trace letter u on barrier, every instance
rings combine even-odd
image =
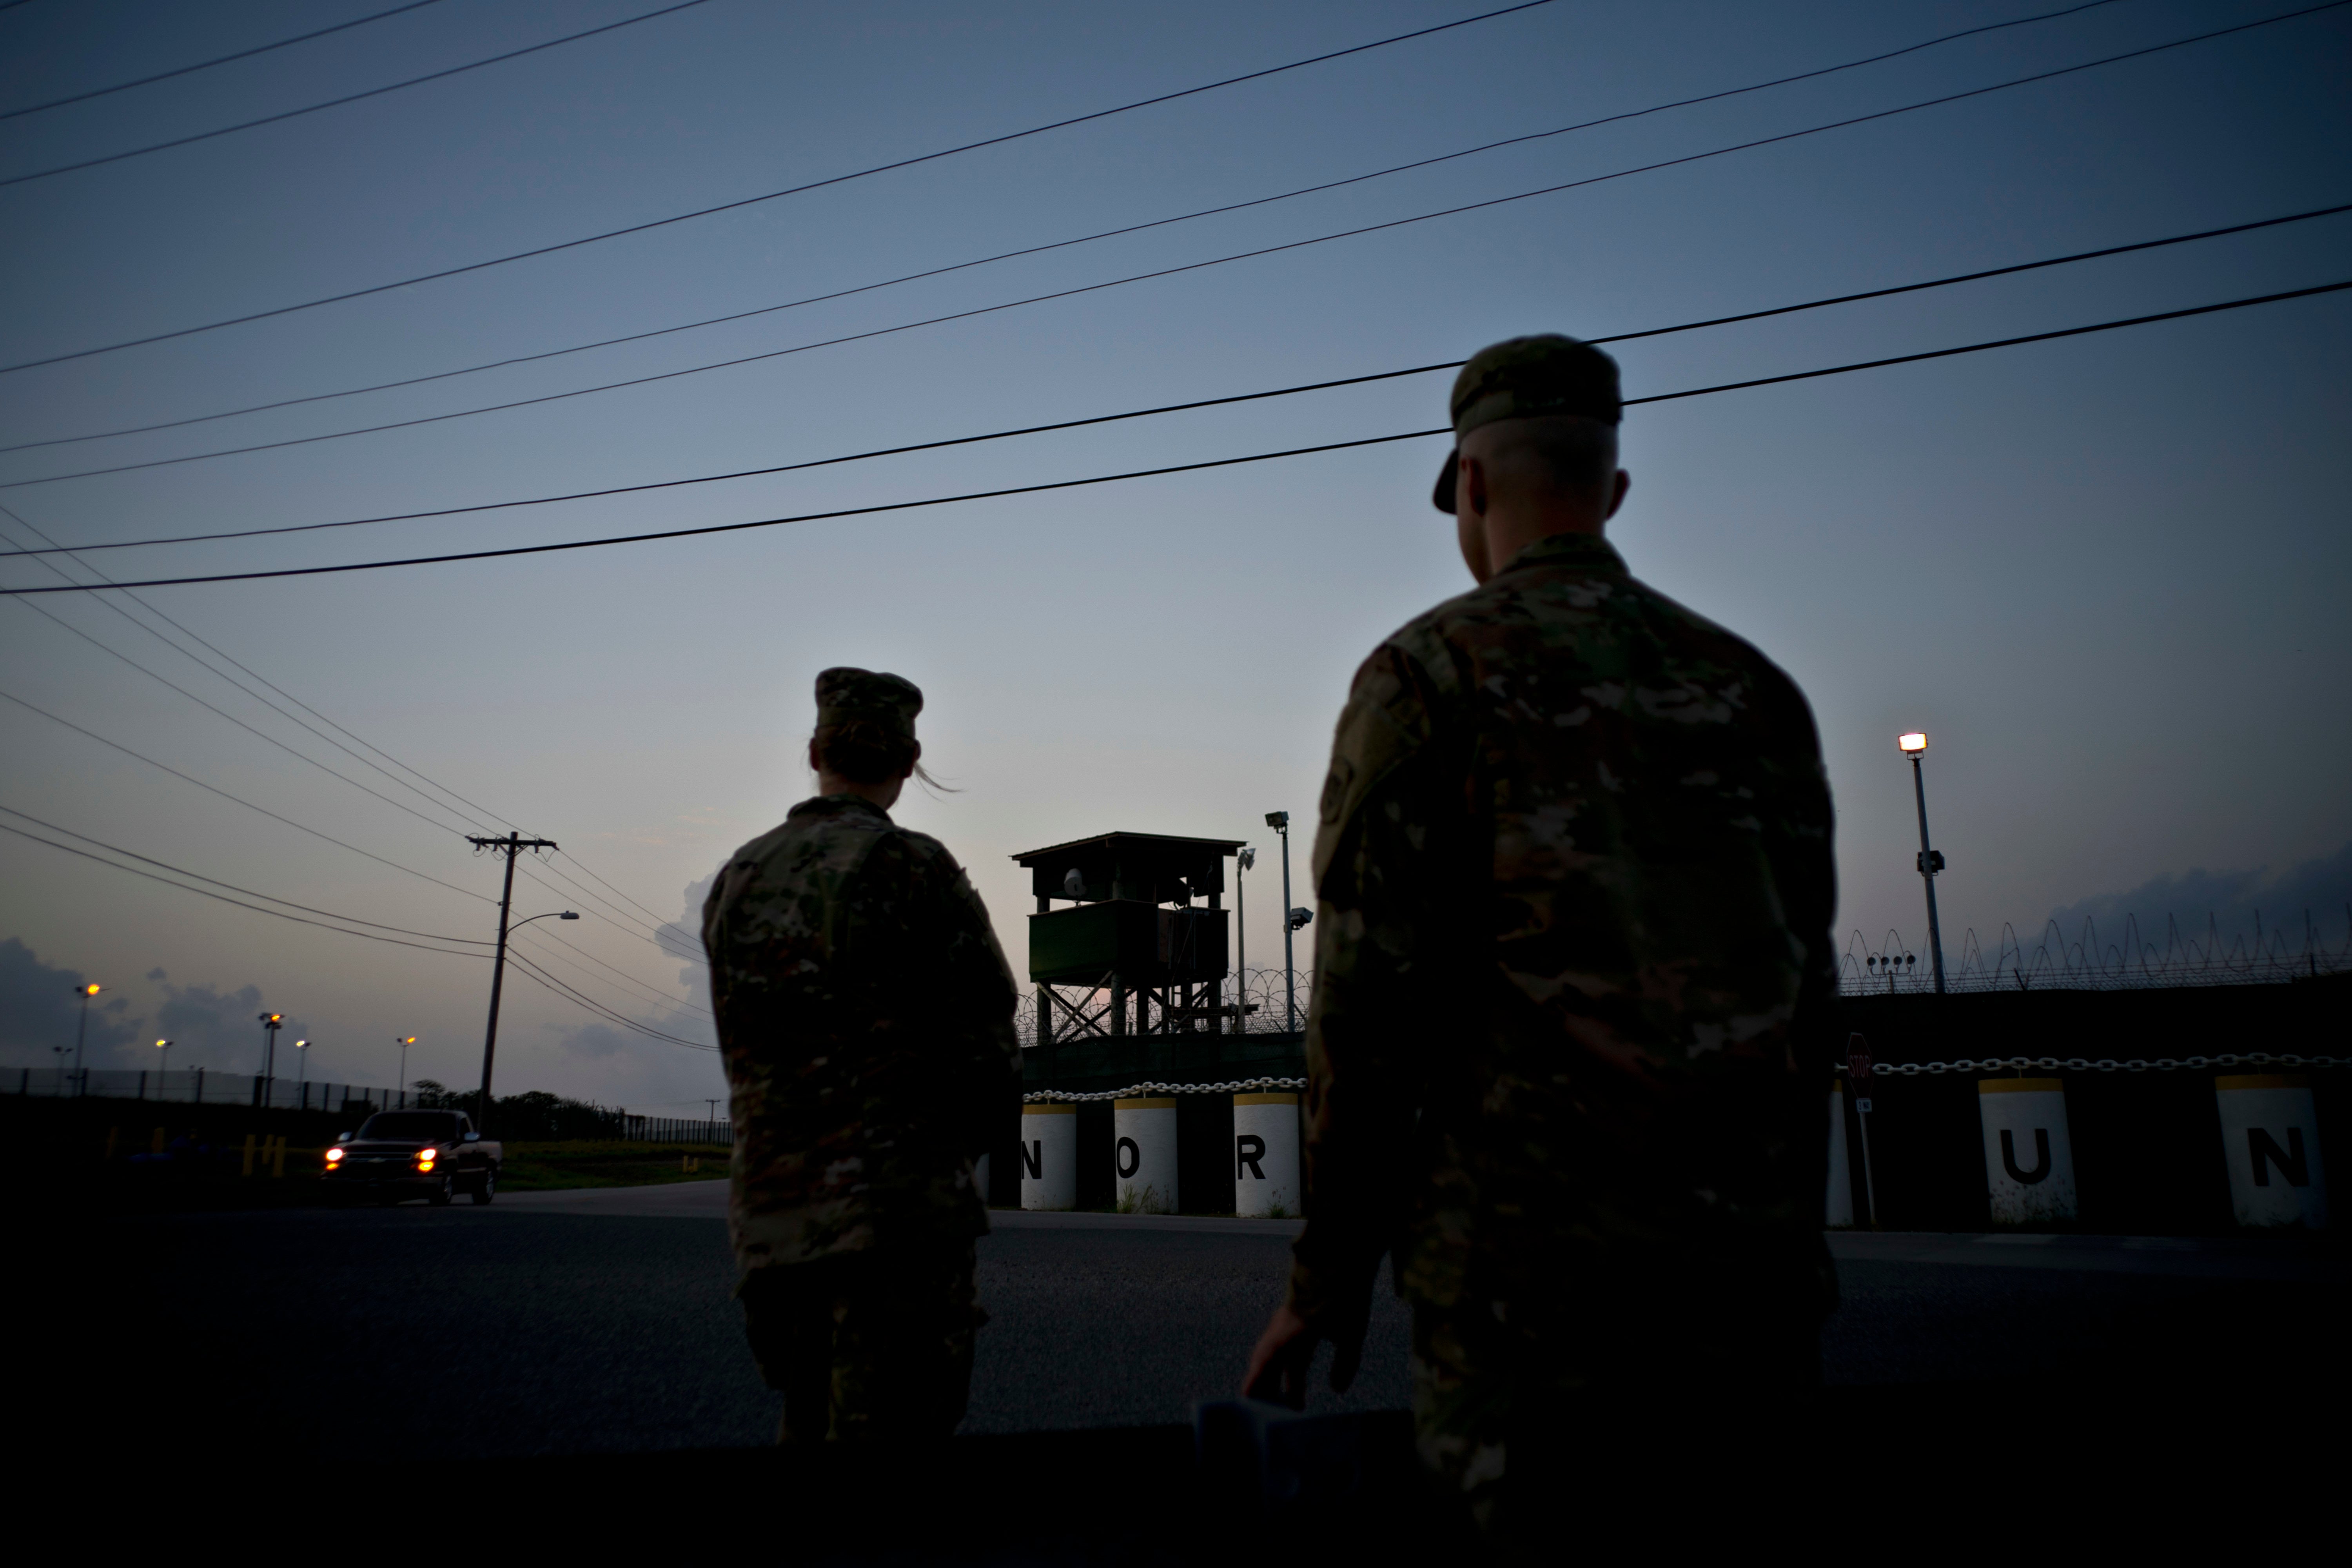
[[[2234,1075],[2216,1078],[2216,1099],[2236,1221],[2242,1227],[2261,1228],[2297,1226],[2315,1231],[2326,1227],[2327,1199],[2314,1095],[2307,1078],[2279,1075]]]
[[[2063,1085],[2061,1079],[2014,1078],[1980,1079],[1979,1101],[1983,1135],[1990,1218],[1997,1225],[2035,1225],[2071,1221],[2077,1217],[2078,1208]],[[2020,1163],[2019,1145],[2029,1142],[2033,1150],[2033,1164]]]

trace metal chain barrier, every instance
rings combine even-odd
[[[2017,1057],[1909,1064],[1873,1063],[1872,1074],[1907,1077],[2029,1069],[2078,1072],[2129,1072],[2189,1070],[2251,1066],[2278,1066],[2294,1068],[2323,1068],[2352,1065],[2352,1058],[2265,1053],[2231,1053],[2180,1058],[2127,1060]]]
[[[1213,1094],[1267,1089],[1306,1089],[1307,1081],[1303,1078],[1275,1078],[1268,1077],[1210,1084],[1147,1082],[1115,1090],[1090,1092],[1050,1090],[1024,1094],[1024,1103],[1054,1102],[1091,1102],[1150,1095]]]

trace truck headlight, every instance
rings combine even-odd
[[[331,1167],[340,1163],[344,1159],[345,1152],[340,1148],[334,1148],[327,1151],[325,1154],[325,1160],[327,1163]]]

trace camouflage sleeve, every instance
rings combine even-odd
[[[897,834],[869,859],[861,888],[899,889],[887,908],[860,909],[858,916],[895,923],[901,950],[919,956],[923,973],[908,977],[922,988],[920,1013],[926,1071],[940,1122],[950,1129],[961,1152],[974,1158],[987,1147],[990,1128],[1017,1081],[1019,1051],[1012,1020],[1016,1002],[1014,982],[982,902],[961,868],[942,846],[922,835]]]
[[[1791,1038],[1801,1071],[1822,1073],[1843,1044],[1837,1032],[1838,969],[1833,929],[1837,895],[1833,847],[1834,810],[1811,706],[1791,681],[1783,698],[1790,710],[1779,731],[1790,742],[1779,760],[1780,801],[1769,820],[1764,846],[1790,932],[1807,947]]]
[[[1425,668],[1393,644],[1381,647],[1359,672],[1339,724],[1320,809],[1312,866],[1318,900],[1315,984],[1306,1033],[1308,1079],[1303,1152],[1305,1228],[1295,1246],[1289,1302],[1311,1324],[1338,1338],[1360,1335],[1376,1269],[1400,1226],[1412,1164],[1411,1144],[1420,1092],[1417,1065],[1442,1035],[1441,1010],[1453,964],[1446,910],[1462,908],[1453,889],[1464,798],[1461,778],[1447,779],[1437,718],[1443,697]]]

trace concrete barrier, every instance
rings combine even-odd
[[[1021,1206],[1025,1210],[1071,1210],[1077,1205],[1077,1106],[1064,1101],[1024,1104],[1021,1134]]]
[[[1851,1228],[1854,1222],[1852,1177],[1846,1129],[1844,1079],[1834,1078],[1828,1097],[1829,1152],[1824,1224],[1829,1228]]]
[[[1123,1212],[1175,1213],[1178,1209],[1178,1113],[1176,1098],[1122,1098],[1114,1100],[1114,1187],[1117,1208]]]
[[[2314,1231],[2326,1228],[2327,1201],[2315,1100],[2308,1079],[2284,1075],[2232,1075],[2215,1078],[2216,1097],[2235,1222],[2247,1229],[2299,1226]]]
[[[1983,1138],[1990,1217],[1993,1224],[2026,1225],[2070,1222],[2077,1217],[2079,1207],[2063,1079],[2020,1077],[1981,1079],[1979,1083],[1979,1110]]]
[[[1295,1215],[1303,1212],[1299,1172],[1298,1094],[1286,1092],[1234,1094],[1234,1173],[1235,1214],[1246,1217]]]

